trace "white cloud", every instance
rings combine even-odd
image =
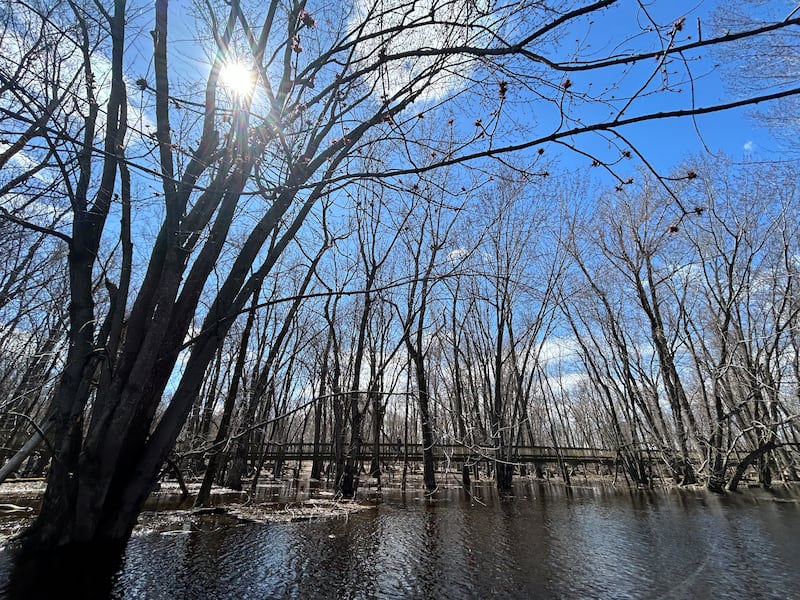
[[[471,2],[432,0],[421,0],[411,4],[397,0],[356,0],[354,17],[350,21],[350,31],[360,31],[362,40],[358,47],[359,58],[372,62],[382,54],[391,56],[423,49],[436,51],[465,45],[476,45],[492,26],[488,19],[496,19],[485,1]],[[396,60],[389,60],[378,70],[376,88],[382,94],[392,95],[419,78],[426,85],[421,101],[435,101],[460,88],[473,69],[474,61],[465,61],[464,56],[455,55],[444,59],[440,56],[409,56]],[[428,79],[427,74],[434,72],[433,78]]]
[[[54,86],[64,96],[61,109],[69,113],[73,103],[87,112],[88,102],[86,87],[83,82],[84,58],[77,44],[68,36],[61,37],[58,33],[60,24],[56,15],[51,17],[52,23],[42,26],[37,15],[30,11],[15,9],[14,17],[0,34],[0,71],[8,77],[13,77],[14,83],[32,97],[43,103],[50,98]],[[98,50],[91,53],[90,62],[93,73],[95,101],[101,107],[97,119],[97,140],[101,139],[106,125],[106,105],[110,96],[112,64],[110,58]],[[140,128],[151,126],[152,122],[133,101],[128,104],[128,121]],[[17,152],[13,159],[19,168],[30,168],[38,162],[36,157],[29,157],[27,148]],[[0,106],[14,113],[18,111],[19,100],[12,94],[6,94],[0,101]],[[5,138],[12,139],[28,126],[28,121],[21,120],[18,124],[18,131],[4,131]],[[135,143],[134,131],[129,130],[126,144]],[[35,176],[41,180],[50,183],[44,171]],[[125,77],[128,90],[134,89],[135,85],[129,78]],[[9,148],[8,143],[0,143],[0,153]],[[76,25],[63,25],[67,32]],[[51,38],[57,37],[58,43],[53,43]]]
[[[579,355],[579,346],[577,340],[573,337],[559,337],[553,336],[548,338],[543,342],[539,356],[539,362],[544,365],[562,365],[570,363]]]
[[[72,214],[63,206],[48,202],[35,199],[26,194],[22,194],[11,191],[3,196],[3,206],[14,216],[43,227],[65,227],[72,223]]]
[[[448,257],[449,262],[458,262],[464,260],[469,254],[469,250],[463,247],[459,247],[449,252]]]
[[[746,152],[750,152],[754,150],[755,146],[755,144],[752,140],[748,140],[743,146],[743,150]]]

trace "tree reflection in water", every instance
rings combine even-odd
[[[444,598],[617,597],[708,597],[725,590],[749,597],[794,597],[800,588],[800,561],[795,543],[800,536],[800,505],[790,492],[757,490],[739,495],[718,496],[695,490],[641,491],[598,486],[566,488],[524,480],[515,485],[513,497],[499,498],[490,481],[474,486],[475,503],[460,488],[440,489],[433,500],[416,491],[385,490],[376,508],[342,518],[293,523],[250,524],[216,530],[139,535],[129,542],[121,568],[99,556],[91,562],[70,560],[54,564],[46,576],[17,569],[15,582],[57,583],[59,593],[49,597],[65,597],[67,586],[77,586],[81,597],[146,598]],[[7,581],[12,565],[6,552],[2,580]]]

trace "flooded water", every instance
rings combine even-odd
[[[473,501],[460,489],[442,489],[433,500],[426,500],[420,492],[387,491],[373,508],[351,516],[295,523],[247,524],[215,530],[137,535],[130,542],[120,571],[113,577],[111,597],[159,599],[376,598],[800,598],[800,503],[787,490],[753,490],[733,496],[714,496],[702,491],[638,491],[598,486],[567,489],[555,484],[523,482],[516,485],[514,498],[499,499],[490,484],[476,487]]]

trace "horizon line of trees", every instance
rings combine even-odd
[[[241,490],[246,478],[255,489],[267,454],[295,441],[312,444],[312,477],[323,478],[325,466],[340,492],[353,495],[364,460],[370,476],[380,479],[383,467],[397,453],[379,455],[379,444],[421,443],[426,447],[425,486],[435,491],[434,447],[457,444],[474,449],[476,461],[490,457],[499,490],[510,490],[517,446],[604,447],[617,451],[619,464],[630,483],[653,485],[653,468],[682,483],[701,482],[713,490],[736,489],[749,466],[756,470],[759,483],[797,479],[800,354],[796,193],[792,168],[737,166],[720,160],[694,164],[677,195],[683,209],[650,177],[623,191],[589,189],[575,173],[532,182],[510,169],[490,177],[470,194],[451,194],[443,177],[423,179],[404,190],[366,181],[344,207],[328,199],[318,215],[323,229],[303,232],[231,327],[231,334],[216,352],[172,455],[178,467],[205,477],[197,503],[206,503],[213,481]],[[3,241],[17,262],[5,270],[4,293],[4,313],[14,325],[3,330],[0,381],[6,401],[2,418],[4,458],[13,457],[41,421],[56,387],[54,376],[64,361],[63,298],[66,283],[57,261],[37,263],[24,249],[47,243],[46,237],[17,227]],[[41,476],[51,456],[44,445],[18,471]],[[279,477],[283,462],[268,465]],[[373,451],[369,457],[360,452],[365,441]],[[560,472],[569,481],[566,462]]]

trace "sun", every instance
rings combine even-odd
[[[236,96],[248,96],[252,93],[255,80],[253,71],[249,67],[237,62],[231,62],[223,65],[220,74],[220,83]]]

